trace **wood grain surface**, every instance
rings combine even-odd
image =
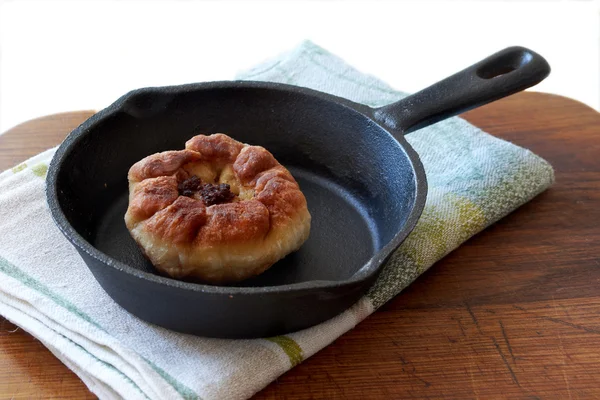
[[[583,104],[558,96],[525,92],[464,114],[465,118],[490,133],[530,149],[550,162],[556,170],[556,184],[549,190],[472,239],[434,266],[405,291],[334,343],[281,377],[257,395],[257,399],[368,399],[439,398],[600,399],[600,114]],[[81,381],[36,340],[4,319],[0,324],[0,399],[93,398]],[[92,112],[78,112],[46,117],[23,124],[0,136],[0,169],[6,169],[46,148],[58,144],[68,132],[89,116]]]

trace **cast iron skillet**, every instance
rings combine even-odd
[[[425,174],[418,156],[403,137],[407,133],[537,84],[549,74],[551,68],[540,55],[521,47],[510,47],[399,102],[375,109],[321,92],[283,84],[245,81],[213,82],[132,91],[92,117],[72,132],[57,150],[47,175],[47,197],[53,218],[62,232],[77,250],[105,291],[126,310],[142,319],[173,330],[205,336],[235,338],[262,337],[303,329],[333,317],[355,303],[374,282],[386,261],[414,227],[423,209],[427,192]],[[183,149],[185,141],[195,134],[223,132],[242,142],[264,146],[293,173],[306,196],[313,221],[310,238],[299,251],[290,255],[262,275],[235,286],[212,286],[174,280],[158,275],[128,234],[123,219],[127,204],[127,172],[131,165],[147,155],[164,150]]]

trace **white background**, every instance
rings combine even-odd
[[[103,108],[129,90],[140,87],[234,78],[236,72],[293,47],[304,39],[309,39],[344,58],[359,69],[378,76],[399,89],[414,92],[504,47],[518,45],[529,47],[547,58],[553,69],[551,76],[533,90],[555,93],[574,98],[598,109],[600,105],[600,2],[591,0],[539,1],[347,1],[49,1],[4,0],[0,6],[0,132],[31,118],[62,111]]]

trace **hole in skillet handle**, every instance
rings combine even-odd
[[[523,51],[525,52],[517,52],[505,54],[502,55],[492,63],[483,65],[475,71],[478,76],[483,79],[492,79],[509,73],[516,70],[531,61],[533,57],[531,53]]]

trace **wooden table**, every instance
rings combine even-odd
[[[563,399],[600,397],[600,114],[580,103],[558,96],[526,92],[464,114],[469,121],[493,134],[528,148],[550,161],[555,168],[557,182],[552,188],[495,225],[473,238],[433,267],[406,290],[333,344],[289,372],[256,396],[261,399],[323,399],[474,398]],[[7,321],[0,323],[0,398],[93,398],[84,385],[39,342]],[[59,143],[69,131],[89,116],[91,112],[77,112],[44,117],[21,125],[0,136],[0,169],[5,169],[46,148]]]

